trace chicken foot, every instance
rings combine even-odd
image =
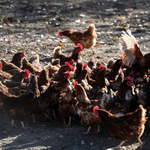
[[[49,115],[45,113],[43,113],[45,117],[44,120],[45,122],[47,118],[50,119]]]
[[[139,141],[140,145],[140,149],[142,149],[142,147],[144,143],[144,142],[141,141],[140,137],[138,137],[137,140]]]

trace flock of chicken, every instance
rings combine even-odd
[[[142,144],[140,138],[144,131],[147,117],[150,117],[150,100],[149,102],[150,92],[149,70],[150,68],[150,53],[143,56],[140,50],[140,48],[135,38],[129,30],[123,33],[120,39],[120,47],[123,51],[122,57],[115,61],[111,59],[107,64],[107,66],[103,66],[98,60],[96,63],[94,59],[85,64],[83,62],[81,53],[84,48],[91,48],[95,45],[97,36],[94,24],[91,24],[87,31],[82,32],[80,31],[67,30],[63,31],[59,30],[58,33],[61,36],[67,36],[77,45],[70,56],[67,56],[63,54],[59,46],[54,49],[53,56],[55,60],[53,63],[43,67],[40,63],[38,54],[28,60],[25,56],[25,52],[19,52],[14,55],[11,62],[7,62],[2,59],[0,61],[0,106],[4,111],[12,120],[12,126],[14,126],[14,120],[18,120],[21,121],[22,127],[25,128],[23,122],[29,115],[33,115],[33,121],[35,121],[34,114],[43,113],[47,118],[49,113],[53,113],[55,118],[57,114],[62,118],[65,124],[65,118],[69,118],[69,124],[66,126],[71,126],[71,119],[77,116],[81,118],[81,125],[87,124],[89,127],[86,133],[87,135],[89,133],[92,125],[98,125],[98,132],[100,132],[100,125],[102,121],[111,135],[123,141],[116,147],[118,148],[126,141],[136,139]]]

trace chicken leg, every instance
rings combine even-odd
[[[95,53],[93,47],[91,47],[93,54],[94,56]]]
[[[24,130],[25,128],[23,121],[21,121],[22,127]]]
[[[142,149],[142,147],[144,143],[144,142],[141,141],[140,137],[138,137],[137,140],[139,141],[140,145],[140,149]]]
[[[126,141],[123,141],[114,149],[118,150],[125,142]]]
[[[64,127],[69,127],[71,124],[71,117],[69,117],[69,122],[67,126]]]
[[[88,132],[83,133],[85,134],[89,134],[90,132],[91,127],[90,125],[87,131]]]
[[[33,123],[35,123],[35,117],[33,113],[32,115]]]
[[[14,120],[13,119],[11,123],[13,128],[14,126],[15,128],[18,127],[14,124]]]
[[[95,133],[100,133],[100,125],[98,125],[98,131]]]
[[[66,125],[66,123],[65,119],[63,119],[64,125]]]
[[[55,110],[53,110],[53,115],[54,119],[58,118],[56,116]]]

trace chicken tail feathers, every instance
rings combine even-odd
[[[59,57],[62,52],[61,51],[61,47],[58,46],[54,49],[53,54],[54,59],[60,58]]]
[[[124,30],[122,36],[120,39],[120,44],[119,42],[120,48],[120,49],[124,51],[132,49],[134,49],[135,45],[139,46],[137,42],[135,37],[134,37],[129,29],[127,29],[125,33]]]
[[[123,50],[123,55],[122,60],[124,64],[130,67],[131,67],[133,63],[136,58],[143,58],[143,56],[140,50],[139,44],[137,42],[135,37],[134,37],[129,29],[127,29],[126,32],[123,32],[122,37],[120,39],[119,46],[120,44],[120,49]]]

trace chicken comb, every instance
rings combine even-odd
[[[71,66],[69,62],[65,62],[65,66],[66,64],[68,67],[72,67]]]
[[[79,46],[82,51],[83,47],[80,43],[79,43],[76,45]]]
[[[0,63],[0,68],[2,65],[2,63]]]
[[[25,51],[23,51],[22,52],[25,56]]]
[[[59,30],[58,33],[59,36],[62,37],[63,37],[62,32],[61,34],[61,30]]]
[[[95,112],[98,108],[99,110],[99,106],[96,105],[93,109],[93,112]]]
[[[78,81],[76,81],[74,82],[74,86],[75,88],[78,83]]]
[[[128,76],[127,79],[131,81],[133,81],[133,78],[130,76]]]
[[[71,59],[72,63],[74,64],[75,63],[74,59]]]
[[[66,71],[69,76],[71,76],[71,73],[68,71]]]
[[[74,71],[74,67],[72,65],[70,66],[72,69],[72,71]]]
[[[24,70],[27,74],[29,77],[30,71],[28,69],[24,69]]]
[[[83,68],[87,68],[87,64],[82,65],[85,67]]]
[[[102,65],[99,65],[99,68],[105,69],[106,68]]]

